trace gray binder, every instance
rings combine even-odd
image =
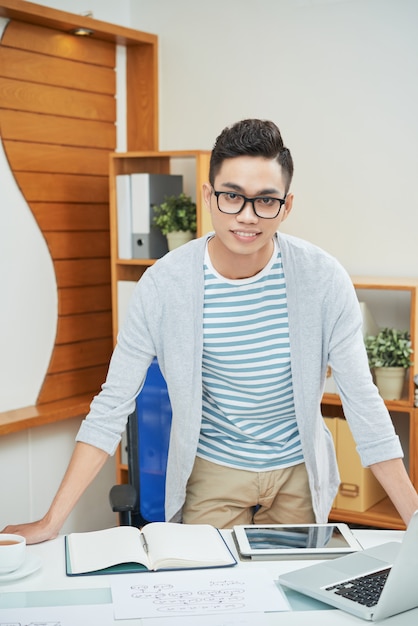
[[[152,226],[153,214],[153,206],[161,204],[166,197],[182,194],[183,186],[183,177],[179,175],[135,173],[131,175],[132,230],[132,246],[133,258],[142,259],[150,259],[162,257],[168,250],[166,238],[157,227]]]

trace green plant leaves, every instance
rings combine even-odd
[[[410,335],[408,331],[402,331],[391,328],[383,328],[376,336],[369,336],[364,339],[370,367],[401,367],[408,368],[413,364],[411,357],[413,351],[411,346]]]
[[[170,232],[177,231],[187,231],[196,232],[197,228],[196,206],[191,197],[183,193],[176,196],[166,197],[162,204],[153,206],[154,216],[153,221],[153,225],[159,228],[164,235]]]

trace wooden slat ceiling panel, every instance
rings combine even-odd
[[[6,28],[0,47],[0,132],[11,170],[45,237],[54,265],[58,290],[58,324],[54,350],[38,403],[55,401],[89,392],[96,393],[103,382],[112,348],[110,283],[108,195],[108,168],[109,152],[115,150],[115,44],[97,40],[81,39],[52,29],[11,21]]]

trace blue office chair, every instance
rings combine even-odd
[[[165,513],[164,509],[165,499],[166,468],[172,416],[171,408],[166,384],[155,358],[149,368],[143,388],[137,399],[135,412],[129,416],[127,427],[128,472],[129,484],[123,485],[115,485],[110,492],[110,501],[113,512],[118,512],[121,525],[132,525],[140,527],[148,522],[157,521],[165,521]]]

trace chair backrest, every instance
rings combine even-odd
[[[129,481],[136,489],[138,496],[137,506],[132,515],[132,525],[141,526],[147,522],[156,521],[165,521],[165,514],[164,510],[165,498],[166,468],[170,434],[172,413],[166,384],[159,367],[156,358],[150,365],[143,388],[137,399],[135,412],[129,417],[127,434]]]

